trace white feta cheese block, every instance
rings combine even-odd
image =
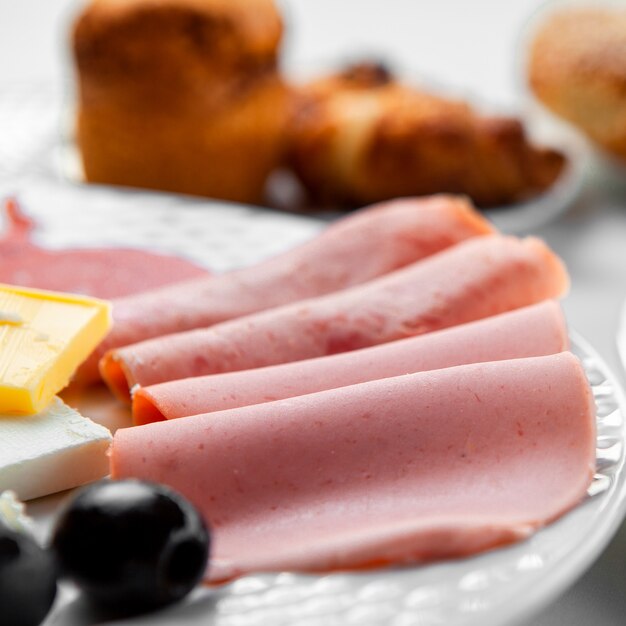
[[[28,416],[0,415],[0,492],[7,489],[15,492],[20,499],[27,500],[75,487],[105,477],[109,472],[108,449],[112,439],[109,430],[85,417],[55,398],[48,408],[40,413]]]

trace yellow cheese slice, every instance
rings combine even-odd
[[[108,302],[88,297],[18,287],[0,283],[0,413],[21,414],[35,414],[46,408],[56,394],[67,385],[73,373],[103,339],[111,326],[111,308]]]

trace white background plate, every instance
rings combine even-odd
[[[306,576],[288,573],[247,576],[224,587],[198,590],[182,605],[128,622],[134,624],[214,624],[218,626],[303,626],[343,624],[405,626],[451,624],[512,624],[545,605],[579,576],[606,545],[623,516],[626,492],[624,466],[624,410],[619,389],[597,354],[579,338],[574,340],[592,384],[598,407],[598,471],[587,500],[571,512],[526,541],[475,557],[425,566],[379,570],[365,574],[336,574],[324,576]],[[304,240],[319,231],[321,224],[313,220],[240,206],[147,193],[127,193],[100,188],[58,186],[53,183],[28,184],[18,195],[25,208],[41,225],[36,240],[51,247],[109,245],[135,246],[182,254],[219,271],[254,262]],[[79,408],[89,416],[114,428],[129,423],[128,411],[101,391],[79,401]],[[68,626],[96,622],[71,588],[64,586],[57,604],[46,624]],[[55,511],[67,493],[30,503],[29,512],[35,516],[41,538],[48,534]]]

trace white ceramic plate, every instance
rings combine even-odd
[[[626,482],[624,468],[624,406],[619,388],[598,355],[582,339],[574,338],[575,351],[582,357],[598,406],[598,470],[585,501],[565,516],[523,542],[474,557],[424,566],[316,576],[289,573],[249,575],[223,587],[198,589],[184,604],[121,624],[181,624],[229,626],[326,626],[352,624],[363,626],[418,626],[488,624],[512,624],[541,608],[576,579],[607,544],[622,518],[626,500]],[[204,202],[157,194],[116,192],[108,189],[31,182],[18,194],[26,210],[40,222],[39,242],[51,246],[130,245],[180,253],[219,271],[259,260],[308,238],[321,228],[319,221],[222,203]],[[79,401],[79,408],[89,416],[113,428],[130,423],[127,409],[118,405],[103,390]],[[65,586],[45,626],[93,623],[94,619],[71,588]],[[60,494],[29,503],[29,512],[35,516],[40,537],[47,536],[56,510],[67,494]]]

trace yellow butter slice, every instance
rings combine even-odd
[[[14,414],[35,414],[46,408],[56,394],[67,385],[73,373],[103,339],[111,326],[111,308],[109,302],[89,297],[32,289],[0,284],[0,412]]]

